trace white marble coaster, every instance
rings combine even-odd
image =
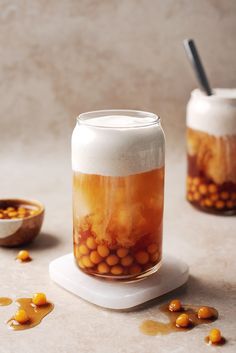
[[[85,274],[79,270],[74,261],[73,253],[58,258],[52,261],[49,266],[49,273],[52,280],[65,289],[82,298],[92,303],[102,307],[113,309],[124,309],[131,308],[167,293],[183,285],[188,280],[188,266],[180,260],[168,255],[165,255],[162,266],[159,271],[145,279],[140,281],[128,283],[105,281]]]

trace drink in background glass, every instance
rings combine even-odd
[[[86,113],[80,115],[73,133],[72,140],[73,196],[73,225],[74,253],[76,262],[80,269],[88,274],[113,279],[138,279],[154,272],[160,267],[162,252],[162,230],[164,187],[164,135],[160,124],[160,120],[155,114],[137,111],[111,110]]]
[[[197,89],[192,92],[190,100],[187,107],[187,150],[188,164],[187,187],[187,198],[189,202],[198,208],[204,211],[220,214],[236,214],[236,89],[215,89],[212,96],[207,96]]]

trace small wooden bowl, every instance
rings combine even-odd
[[[0,246],[13,247],[25,244],[30,242],[39,234],[43,221],[45,209],[43,205],[40,202],[32,200],[14,199],[0,199],[0,209],[5,209],[8,207],[24,207],[28,208],[37,209],[37,213],[24,218],[14,219],[0,219]]]

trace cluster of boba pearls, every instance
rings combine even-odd
[[[217,344],[224,343],[224,339],[221,334],[221,332],[218,328],[214,328],[209,332],[209,336],[207,336],[207,342],[211,344]],[[188,314],[186,313],[182,313],[178,316],[177,316],[175,324],[177,328],[187,328],[191,326],[192,324]],[[196,314],[198,318],[198,319],[205,320],[212,319],[214,316],[214,312],[213,312],[211,307],[203,306],[198,309],[198,310]],[[179,312],[183,310],[183,308],[182,304],[179,299],[175,299],[170,302],[168,307],[170,312]]]
[[[196,177],[192,177],[188,176],[187,179],[187,198],[190,202],[198,205],[205,208],[220,210],[230,210],[236,208],[236,192],[231,192],[221,189],[217,184],[213,183],[206,182],[203,178]]]
[[[26,207],[21,206],[19,207],[9,207],[2,209],[0,209],[0,219],[15,219],[24,218],[35,215],[39,212],[37,209],[28,208]]]
[[[112,276],[136,276],[154,266],[159,261],[160,255],[158,251],[158,247],[156,243],[152,243],[144,250],[138,250],[135,252],[131,252],[129,248],[122,247],[115,249],[110,249],[106,244],[98,244],[93,236],[89,236],[86,240],[82,242],[78,245],[74,244],[74,253],[79,267],[87,272],[101,275]]]

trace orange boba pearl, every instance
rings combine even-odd
[[[229,196],[229,192],[224,191],[220,193],[220,198],[223,200],[228,200],[230,195]]]
[[[179,315],[176,320],[176,327],[186,328],[190,326],[191,322],[188,315],[184,313],[184,314]]]
[[[194,201],[199,201],[201,197],[201,195],[197,190],[195,193],[194,191],[193,198]]]
[[[90,252],[89,251],[85,244],[81,244],[79,247],[79,253],[82,255],[86,255]]]
[[[215,316],[214,315],[214,314],[211,308],[204,306],[200,308],[199,307],[198,314],[198,318],[201,319],[209,319]]]
[[[126,248],[119,248],[117,251],[117,253],[118,257],[123,258],[128,255],[129,250]]]
[[[79,260],[78,264],[80,268],[84,269],[85,267],[82,261],[83,260]]]
[[[105,262],[103,262],[99,264],[97,268],[98,272],[101,274],[105,274],[109,273],[110,268],[109,267]]]
[[[91,236],[87,238],[86,243],[87,247],[92,250],[95,250],[97,246],[97,245],[94,238]]]
[[[160,256],[159,252],[157,252],[151,255],[151,260],[152,262],[156,262],[159,258]]]
[[[147,248],[148,253],[150,254],[154,254],[156,251],[157,253],[158,247],[156,243],[151,243],[153,244],[150,244]]]
[[[47,304],[47,299],[45,294],[43,293],[35,293],[32,298],[32,303],[37,306],[42,306]]]
[[[204,184],[200,184],[199,189],[200,194],[202,195],[206,195],[207,193],[207,186]]]
[[[90,254],[90,260],[95,264],[99,264],[103,259],[98,253],[96,250],[93,250]]]
[[[200,183],[200,178],[199,177],[195,177],[194,179],[193,177],[193,185],[198,186]]]
[[[221,331],[219,329],[215,328],[214,328],[210,331],[209,336],[209,340],[212,344],[216,344],[221,342],[222,338]]]
[[[182,307],[181,303],[179,299],[176,299],[172,300],[169,304],[169,311],[173,312],[177,312],[181,310],[182,308]]]
[[[17,255],[17,259],[23,262],[26,261],[30,260],[31,259],[30,256],[29,252],[26,250],[21,250]]]
[[[208,187],[208,192],[212,194],[213,194],[217,193],[218,189],[216,185],[212,183],[213,184],[209,184]]]
[[[135,258],[138,263],[142,265],[146,264],[146,262],[147,264],[149,260],[149,256],[147,252],[145,251],[139,251],[135,254]]]
[[[116,255],[112,254],[114,255],[109,255],[106,259],[107,264],[111,266],[117,265],[119,261],[119,259]]]
[[[192,185],[190,188],[190,191],[194,193],[197,189],[197,186],[196,185]]]
[[[233,209],[234,203],[234,202],[230,200],[229,199],[226,203],[227,208],[231,209],[232,207]]]
[[[29,321],[29,317],[25,310],[24,309],[20,309],[18,310],[17,310],[14,316],[14,319],[20,324],[24,324],[28,322]]]
[[[94,266],[94,265],[90,259],[91,258],[87,255],[85,256],[83,256],[81,260],[83,265],[88,268],[90,268]]]
[[[219,200],[215,203],[215,207],[218,209],[222,209],[226,206],[225,205],[224,201],[220,200]]]
[[[187,200],[191,202],[193,201],[193,195],[190,193],[188,193],[187,196]]]
[[[107,246],[103,245],[98,245],[97,250],[100,256],[102,257],[106,257],[108,256],[110,251],[109,250]]]
[[[216,193],[210,195],[210,199],[214,202],[218,200],[219,199],[219,195]]]
[[[142,271],[141,266],[138,265],[134,265],[130,267],[129,272],[131,275],[137,275]]]
[[[207,207],[212,207],[213,205],[212,199],[211,201],[209,198],[206,198],[204,201],[204,205]]]
[[[112,267],[111,268],[110,272],[114,275],[121,275],[123,272],[123,268],[121,266],[117,265]]]
[[[129,255],[121,259],[121,264],[126,267],[131,266],[134,260],[132,256]]]

